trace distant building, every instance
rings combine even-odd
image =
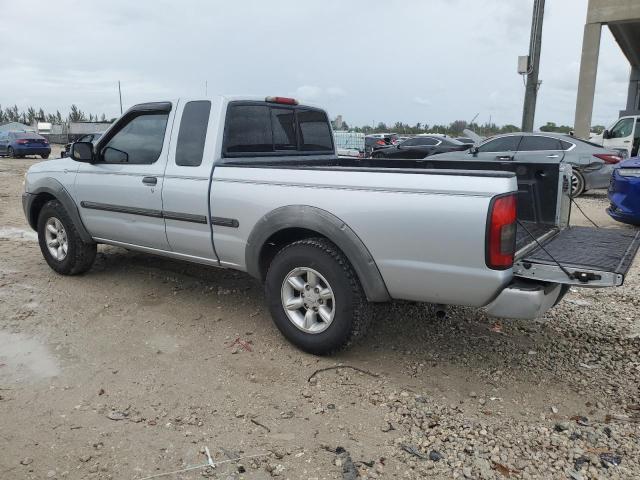
[[[28,125],[23,124],[19,122],[7,122],[0,124],[0,132],[10,131],[15,132],[36,132],[36,128]]]

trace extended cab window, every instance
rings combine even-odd
[[[319,153],[334,152],[333,137],[327,116],[323,111],[262,103],[231,102],[228,108],[226,117],[223,152],[227,156],[238,156],[283,155],[288,154],[303,155],[313,152]]]
[[[151,164],[158,159],[162,150],[168,117],[168,113],[150,113],[139,115],[134,117],[108,141],[101,151],[103,162],[108,163]]]
[[[177,142],[175,159],[176,165],[193,167],[200,166],[202,162],[211,106],[211,101],[191,101],[186,104],[183,112]]]

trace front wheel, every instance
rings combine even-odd
[[[49,154],[44,154],[42,155],[41,156],[42,159],[47,159],[49,158]]]
[[[579,196],[585,192],[585,181],[583,175],[578,170],[573,170],[571,178],[571,192],[570,197],[575,198]]]
[[[370,322],[369,306],[356,275],[349,261],[333,243],[323,238],[311,238],[295,242],[285,247],[275,256],[268,270],[265,285],[266,297],[273,321],[284,336],[295,345],[305,351],[315,354],[327,354],[338,350],[348,345],[357,339],[364,336]]]
[[[38,217],[38,239],[42,254],[49,266],[58,273],[65,275],[75,275],[83,273],[90,269],[96,257],[97,247],[95,243],[85,243],[78,233],[71,219],[62,205],[56,200],[51,200],[43,207]]]

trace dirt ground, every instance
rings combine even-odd
[[[537,322],[505,321],[497,324],[476,309],[453,308],[444,320],[437,320],[428,306],[399,304],[380,308],[369,336],[350,350],[324,359],[300,352],[285,341],[272,324],[263,300],[261,285],[244,274],[198,266],[100,245],[95,268],[81,277],[62,277],[48,268],[21,211],[22,176],[35,159],[0,159],[0,479],[139,479],[206,463],[205,446],[216,462],[254,455],[263,455],[162,477],[167,479],[224,478],[264,479],[274,477],[296,479],[357,478],[639,478],[640,432],[638,414],[640,375],[640,271],[637,260],[623,288],[571,291],[563,302]],[[594,192],[579,200],[583,209],[600,225],[624,229],[605,214],[606,193]],[[318,369],[343,365],[361,369],[338,368],[311,375]],[[572,221],[586,224],[576,210]]]

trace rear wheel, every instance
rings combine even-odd
[[[41,251],[48,265],[56,272],[65,275],[74,275],[83,273],[90,269],[96,257],[97,247],[95,243],[88,244],[81,239],[71,219],[62,205],[56,200],[51,200],[43,207],[38,217],[38,238]]]
[[[45,154],[40,156],[42,157],[40,158],[44,159],[48,159],[49,155],[50,154]]]
[[[266,297],[274,323],[287,339],[302,350],[315,354],[328,354],[348,345],[365,334],[370,321],[370,308],[352,266],[339,249],[331,242],[323,238],[311,238],[295,242],[285,247],[275,256],[268,270],[265,285]]]
[[[571,198],[575,198],[579,196],[584,193],[585,189],[585,181],[583,175],[578,170],[573,170],[571,178]]]

